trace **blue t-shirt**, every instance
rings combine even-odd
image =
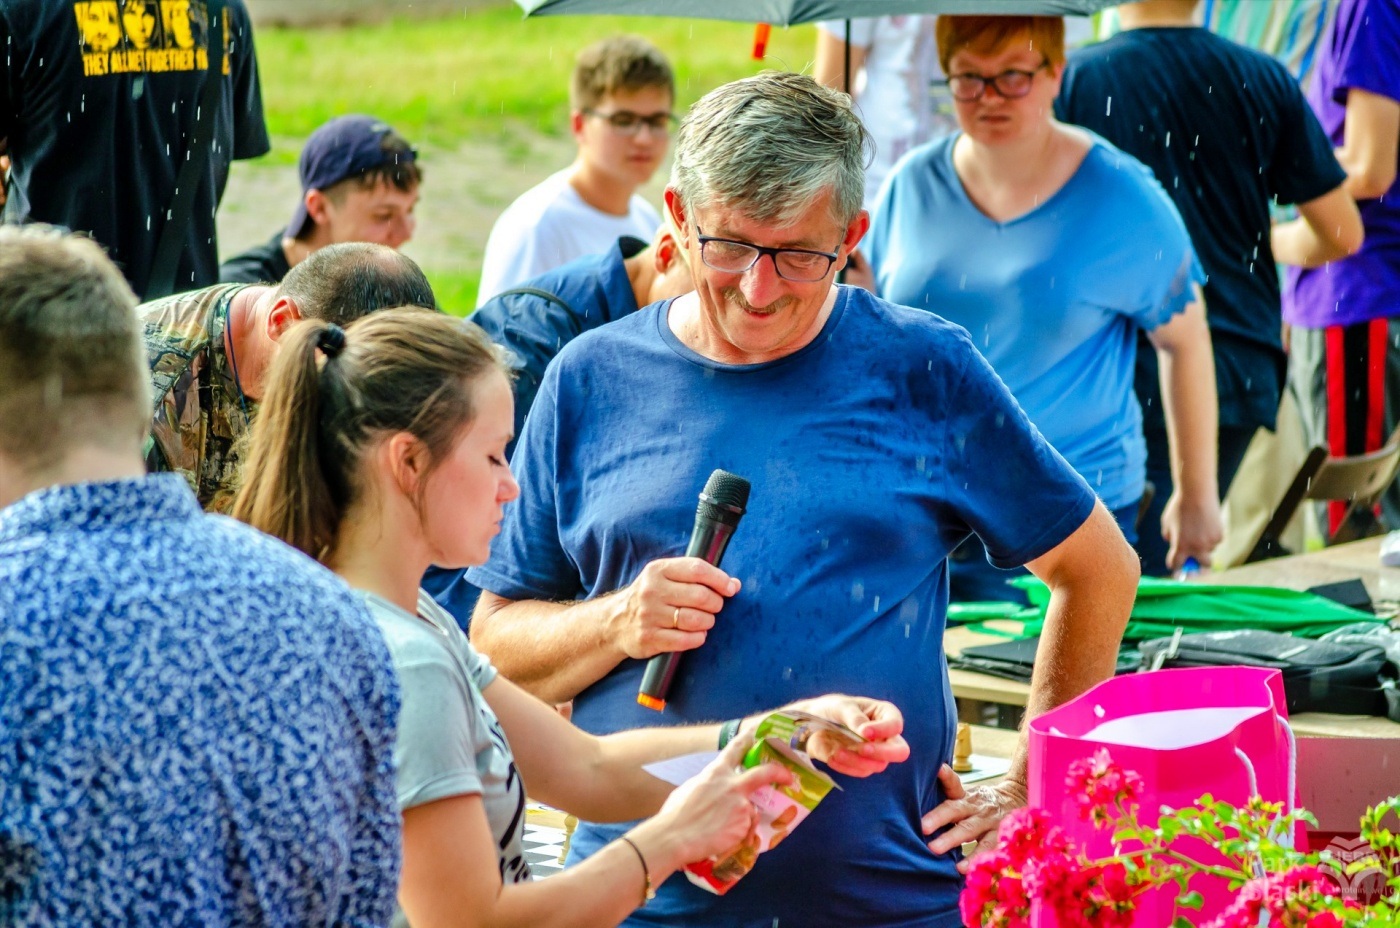
[[[722,564],[744,587],[722,610],[705,646],[684,656],[664,715],[638,707],[636,697],[645,662],[626,660],[575,699],[574,722],[592,732],[731,718],[825,692],[840,691],[893,700],[904,712],[912,759],[868,780],[836,776],[842,788],[722,899],[674,878],[630,924],[809,925],[956,926],[958,881],[953,858],[929,853],[918,820],[941,800],[936,771],[951,754],[954,714],[942,644],[947,596],[946,555],[974,530],[1002,565],[1021,564],[1052,549],[1088,518],[1094,495],[1034,429],[962,331],[933,315],[887,304],[858,289],[841,288],[830,318],[812,343],[780,360],[745,367],[715,363],[684,347],[668,326],[666,302],[579,337],[551,365],[513,461],[521,487],[486,565],[467,572],[473,583],[510,599],[565,600],[602,595],[630,583],[649,561],[684,554],[700,492],[712,470],[721,467],[752,481],[751,501]],[[573,842],[577,857],[593,853],[625,827],[582,825]]]
[[[1306,202],[1327,193],[1346,180],[1329,140],[1285,66],[1269,56],[1194,27],[1133,29],[1072,53],[1055,110],[1059,118],[1089,128],[1150,167],[1179,211],[1207,275],[1204,291],[1215,353],[1222,426],[1274,426],[1286,363],[1280,337],[1280,287],[1270,241],[1270,200],[1286,204]],[[1139,380],[1151,393],[1139,392],[1149,424],[1163,423],[1154,356],[1144,352],[1137,363],[1151,375]],[[1148,73],[1152,80],[1133,79]]]
[[[1190,242],[1176,209],[1144,166],[1097,137],[1076,173],[1042,205],[1009,222],[994,222],[970,201],[952,163],[955,136],[915,150],[898,164],[884,186],[865,245],[881,295],[892,302],[935,312],[964,328],[1038,428],[1113,510],[1133,503],[1143,491],[1146,453],[1133,379],[1138,329],[1155,329],[1192,301],[1191,281],[1202,279]]]
[[[512,385],[514,395],[515,433],[519,437],[549,362],[569,342],[583,332],[632,313],[639,309],[624,261],[648,246],[641,240],[626,236],[619,238],[607,252],[582,257],[491,298],[469,317],[496,343],[509,350],[509,362],[515,374]],[[423,580],[423,587],[444,608],[463,630],[467,630],[481,590],[466,580],[464,570],[430,567]],[[507,447],[507,456],[513,455],[514,441]]]
[[[162,475],[41,489],[0,511],[0,922],[8,926],[97,925],[249,926],[386,925],[394,909],[400,845],[393,758],[399,691],[384,641],[364,605],[336,576],[285,545],[225,517],[205,516],[182,477]]]

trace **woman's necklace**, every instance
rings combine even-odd
[[[245,428],[249,425],[250,421],[246,398],[240,381],[234,345],[234,335],[232,330],[231,313],[233,300],[231,296],[225,306],[224,317],[225,327],[224,332],[227,343],[227,352],[230,364],[235,388],[243,415]]]

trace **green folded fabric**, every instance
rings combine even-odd
[[[984,622],[990,620],[1020,619],[1033,618],[1040,612],[1015,603],[998,601],[955,603],[949,604],[947,611],[947,624],[952,625],[959,625]]]
[[[1385,620],[1310,592],[1282,588],[1203,583],[1146,577],[1140,580],[1138,592],[1123,639],[1137,641],[1171,636],[1178,627],[1187,632],[1248,628],[1262,629],[1315,638],[1342,626],[1360,623],[1384,624]],[[1008,581],[1025,592],[1032,604],[1031,610],[976,612],[975,607],[993,604],[962,604],[969,622],[997,618],[1024,618],[1021,638],[1041,634],[1050,590],[1035,577],[1021,577]]]

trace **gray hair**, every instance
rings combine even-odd
[[[136,450],[151,421],[150,377],[140,322],[135,312],[136,299],[125,279],[97,242],[39,224],[26,226],[0,226],[0,453],[29,472],[40,472],[59,463],[75,446],[92,445],[119,451]]]
[[[401,307],[437,308],[436,300],[430,284],[420,267],[411,259],[386,246],[359,241],[329,245],[317,250],[290,270],[278,288],[278,293],[295,301],[302,317],[334,323],[343,327],[363,316],[382,309]]]
[[[809,76],[786,72],[769,71],[722,86],[706,95],[690,109],[679,131],[670,183],[689,210],[715,204],[736,209],[754,221],[793,224],[818,196],[830,190],[833,218],[845,226],[855,219],[863,205],[864,172],[872,151],[871,138],[856,115],[849,95],[822,86]]]

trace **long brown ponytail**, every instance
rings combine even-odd
[[[357,473],[366,447],[378,436],[405,430],[424,443],[433,462],[442,460],[454,437],[474,417],[473,386],[489,370],[505,370],[498,351],[477,327],[436,312],[411,307],[379,311],[354,322],[345,330],[321,320],[302,321],[287,332],[274,362],[244,463],[242,484],[231,515],[323,561],[335,544],[339,524],[357,489]]]

